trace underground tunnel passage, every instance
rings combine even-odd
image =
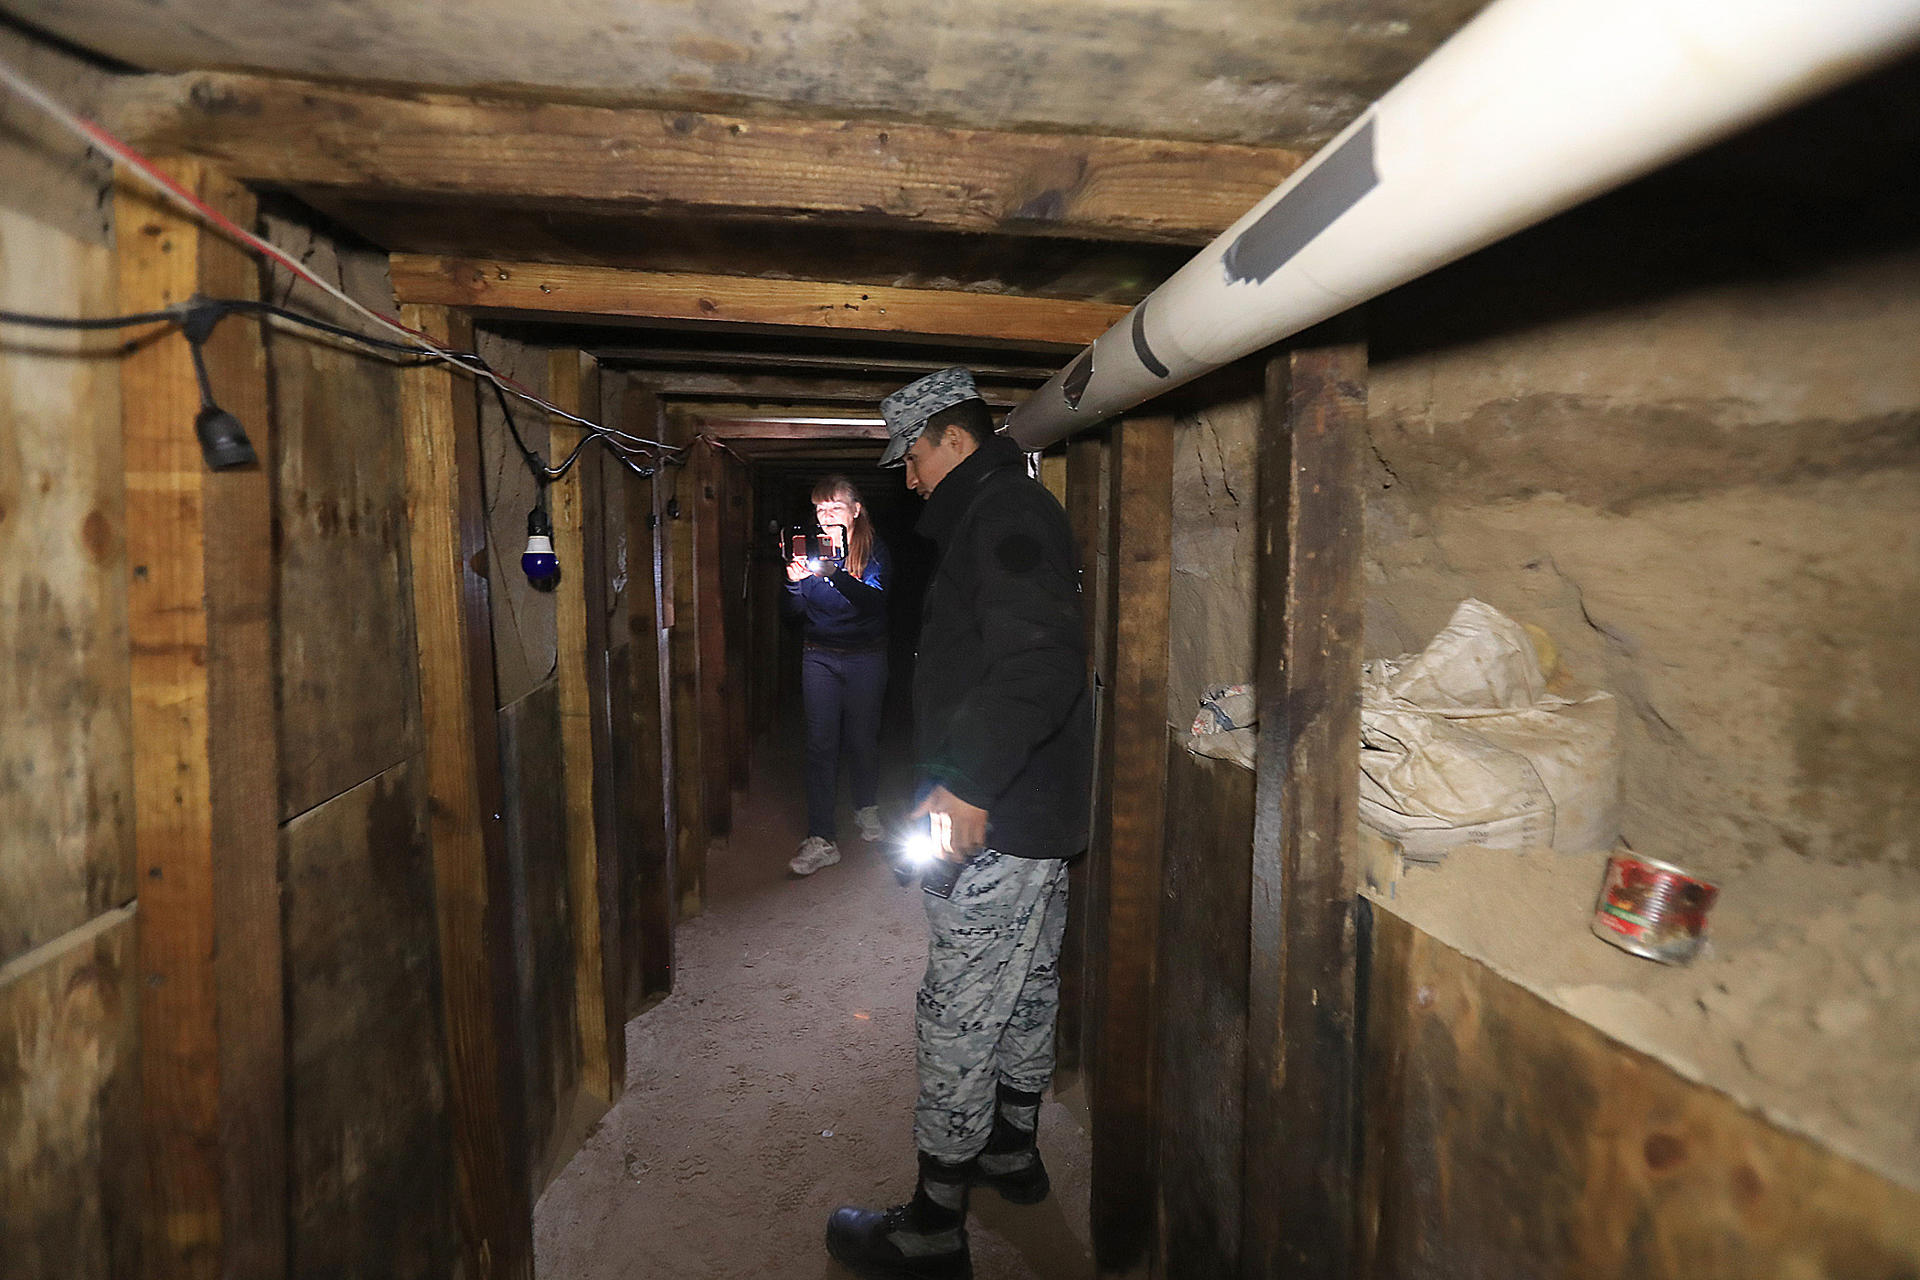
[[[1069,532],[1095,728],[1087,848],[1068,864],[1057,1056],[1037,1117],[1052,1194],[1023,1206],[976,1185],[963,1218],[977,1277],[1647,1277],[1888,1280],[1920,1274],[1920,645],[1920,218],[1902,163],[1920,147],[1920,5],[1878,0],[1805,7],[1451,0],[981,7],[611,4],[509,6],[6,0],[0,7],[0,957],[0,1276],[736,1277],[849,1275],[821,1246],[834,1207],[892,1205],[915,1188],[916,991],[928,962],[927,895],[892,863],[922,777],[911,688],[936,548],[886,447],[885,396],[957,365]],[[787,539],[829,474],[852,478],[890,555],[877,840],[863,839],[845,771],[836,796],[839,862],[793,875],[806,817],[802,630],[784,614]]]

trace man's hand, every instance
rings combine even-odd
[[[786,563],[786,575],[789,582],[798,582],[809,575],[810,571],[803,560],[791,559]]]
[[[945,860],[962,863],[984,845],[987,811],[961,800],[942,786],[936,786],[911,813],[911,819],[929,815],[933,834]]]

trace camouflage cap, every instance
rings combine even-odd
[[[953,367],[926,376],[885,397],[879,406],[891,438],[878,464],[883,467],[902,465],[907,451],[924,430],[927,420],[940,410],[980,397],[973,375],[965,367]]]

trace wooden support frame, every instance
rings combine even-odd
[[[1109,814],[1104,862],[1093,869],[1100,882],[1093,892],[1103,919],[1098,931],[1095,1017],[1090,1032],[1094,1069],[1090,1079],[1093,1151],[1091,1206],[1095,1258],[1102,1272],[1124,1271],[1142,1260],[1151,1237],[1154,1201],[1153,1094],[1155,965],[1158,943],[1166,777],[1168,631],[1170,602],[1173,436],[1170,418],[1131,417],[1113,427],[1109,472],[1114,550],[1108,584],[1112,693],[1102,746]]]
[[[630,481],[627,505],[628,598],[632,649],[632,736],[635,770],[637,831],[621,834],[634,840],[640,935],[641,991],[627,993],[630,1017],[646,999],[672,991],[674,955],[673,936],[677,896],[675,885],[677,838],[674,754],[674,715],[668,618],[672,587],[666,571],[668,558],[665,486],[660,470],[651,479]],[[620,400],[624,428],[646,436],[659,436],[662,415],[657,397],[629,380]]]
[[[704,869],[709,841],[706,752],[716,749],[702,722],[702,690],[695,546],[700,478],[696,462],[698,450],[690,450],[667,476],[670,495],[665,501],[663,528],[669,544],[668,588],[663,601],[672,605],[668,615],[672,742],[672,778],[676,909],[678,920],[698,916],[704,908]],[[670,443],[687,443],[684,430],[667,418]]]
[[[426,754],[454,1153],[458,1177],[458,1208],[467,1273],[473,1277],[532,1277],[531,1194],[509,910],[510,879],[500,814],[502,789],[486,564],[486,523],[481,489],[477,403],[473,384],[440,365],[406,370],[402,382],[412,579]],[[441,307],[405,306],[402,320],[442,347],[472,350],[472,322]]]
[[[568,853],[568,885],[575,954],[575,987],[582,1084],[608,1105],[619,1098],[625,1081],[625,999],[621,953],[619,850],[616,829],[607,631],[602,450],[583,449],[571,470],[548,487],[555,550],[563,570],[556,592],[557,670]],[[598,416],[599,372],[591,358],[569,349],[549,353],[548,395],[558,407],[576,414]],[[573,455],[585,437],[585,429],[554,417],[549,424],[549,458],[556,462]]]
[[[658,394],[675,397],[699,397],[746,402],[803,403],[874,407],[886,396],[913,379],[909,377],[867,379],[710,370],[640,371],[634,374]],[[976,386],[983,401],[998,408],[1009,408],[1023,402],[1034,388],[1034,383],[1013,384],[976,378]]]
[[[1362,572],[1366,349],[1356,340],[1313,345],[1312,339],[1275,353],[1267,364],[1260,458],[1257,675],[1259,726],[1251,896],[1241,1262],[1244,1277],[1347,1280],[1355,1258],[1354,1165],[1356,1134],[1357,813],[1360,662],[1364,599]]]
[[[383,93],[298,80],[222,72],[143,77],[118,88],[104,115],[116,130],[140,146],[215,157],[239,178],[283,185],[313,185],[369,195],[537,201],[596,212],[827,220],[860,225],[1205,244],[1294,171],[1307,157],[1296,151],[1245,145],[945,128],[907,123],[744,116],[446,95]]]
[[[707,834],[713,840],[729,836],[732,824],[733,754],[740,748],[731,741],[730,698],[734,682],[728,669],[722,526],[725,509],[725,456],[704,441],[695,445],[690,466],[691,500],[683,509],[691,507],[694,539],[694,623],[699,650],[698,695]]]
[[[1106,554],[1108,530],[1105,519],[1106,441],[1104,434],[1089,432],[1074,437],[1067,443],[1065,459],[1065,506],[1073,534],[1079,566],[1086,650],[1093,675],[1097,726],[1105,723],[1104,703],[1112,671],[1101,669],[1099,641],[1106,599],[1102,589],[1101,562]],[[1060,1067],[1073,1070],[1088,1056],[1083,1038],[1089,1025],[1088,1008],[1095,990],[1090,975],[1089,921],[1098,915],[1098,903],[1093,900],[1095,877],[1091,864],[1105,857],[1103,772],[1096,780],[1095,820],[1090,828],[1088,854],[1069,863],[1068,919],[1062,945],[1060,1005],[1057,1028],[1057,1057]]]
[[[278,815],[278,748],[272,632],[271,429],[260,329],[250,318],[228,317],[204,344],[209,381],[220,403],[243,422],[262,463],[214,473],[203,462],[193,429],[201,398],[186,338],[167,330],[130,350],[121,367],[127,498],[135,846],[139,874],[140,1086],[145,1154],[144,1273],[155,1276],[278,1275],[285,1271],[288,1197]],[[257,297],[258,275],[248,255],[198,223],[123,188],[116,202],[119,303],[124,312],[153,311],[197,295]],[[181,160],[165,166],[176,182],[243,227],[255,219],[255,201],[240,185],[201,163]]]
[[[814,280],[774,279],[394,253],[389,261],[395,291],[400,300],[475,309],[691,323],[822,328],[854,333],[915,334],[1014,343],[1087,344],[1128,313],[1120,304],[954,290],[915,289]]]

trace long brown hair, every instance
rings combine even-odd
[[[861,577],[872,555],[874,536],[870,519],[860,493],[849,478],[843,475],[830,475],[821,479],[812,490],[811,501],[816,504],[838,500],[860,509],[849,532],[845,568],[856,578]]]

